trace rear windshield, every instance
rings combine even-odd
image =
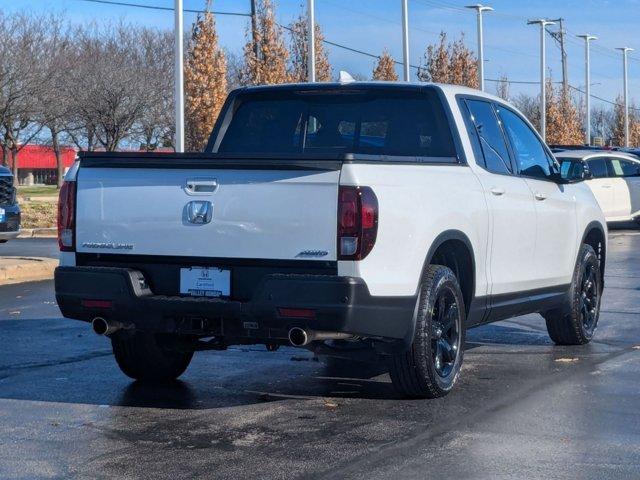
[[[449,125],[441,101],[435,91],[426,89],[419,92],[395,91],[303,91],[257,92],[241,94],[234,104],[235,110],[230,121],[220,129],[222,137],[218,143],[217,153],[270,155],[277,154],[329,154],[333,157],[342,154],[354,154],[436,158],[454,161],[456,153]]]

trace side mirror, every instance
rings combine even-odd
[[[582,162],[572,162],[569,168],[562,172],[559,176],[560,177],[559,182],[562,183],[576,183],[593,178],[593,176],[587,164]]]

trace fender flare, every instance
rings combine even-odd
[[[607,250],[607,235],[606,230],[603,226],[601,222],[594,220],[587,224],[585,228],[579,245],[576,252],[576,263],[580,252],[580,248],[585,242],[586,238],[591,231],[595,230],[599,230],[602,235],[604,239],[603,250],[603,257],[605,258],[600,259],[602,267],[606,266]],[[604,287],[604,268],[601,268],[602,282]]]
[[[475,298],[476,270],[475,253],[471,241],[465,233],[456,229],[450,229],[439,234],[433,241],[427,252],[420,275],[420,279],[416,289],[416,302],[413,314],[413,319],[411,326],[404,340],[405,347],[409,347],[411,345],[415,331],[418,309],[420,301],[420,282],[426,269],[430,264],[437,249],[447,241],[452,240],[460,241],[465,244],[470,254],[472,271],[470,305],[465,305],[470,314]]]

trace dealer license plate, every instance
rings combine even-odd
[[[184,295],[210,297],[230,296],[230,270],[226,270],[212,267],[190,267],[190,268],[180,268],[180,293]]]

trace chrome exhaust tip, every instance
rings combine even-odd
[[[355,336],[351,334],[343,332],[318,331],[308,330],[298,327],[294,327],[289,330],[288,337],[292,346],[301,347],[308,345],[312,342],[316,341],[335,340],[347,340],[355,338]]]
[[[105,319],[101,317],[95,317],[91,322],[92,329],[97,335],[106,336],[112,335],[114,333],[123,328],[123,325],[119,322],[114,321]]]
[[[294,327],[289,330],[288,335],[289,340],[292,345],[298,347],[305,346],[310,342],[309,337],[304,329],[298,327]]]

